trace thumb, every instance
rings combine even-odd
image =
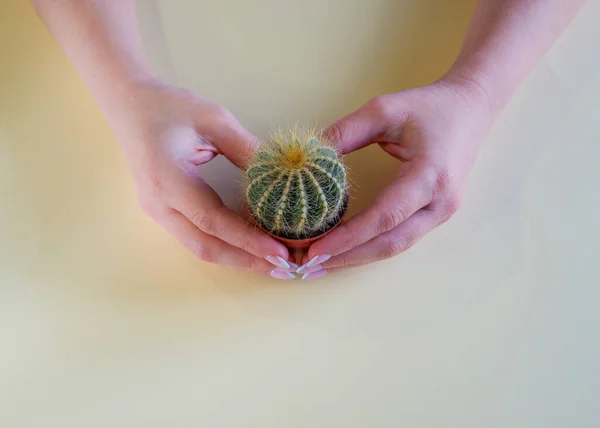
[[[259,145],[259,139],[243,127],[231,113],[225,111],[220,119],[213,122],[210,132],[210,138],[213,144],[221,154],[238,167],[245,170],[249,161]]]
[[[377,139],[382,138],[391,123],[398,124],[398,120],[393,118],[390,112],[394,106],[388,95],[375,98],[351,114],[337,121],[324,130],[324,135],[332,141],[342,154],[349,153],[363,148],[370,144],[375,143]]]

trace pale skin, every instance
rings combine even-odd
[[[427,233],[449,219],[459,208],[468,177],[482,142],[491,125],[524,79],[566,28],[584,4],[585,0],[480,0],[460,54],[450,69],[441,79],[427,86],[376,97],[353,113],[333,124],[325,131],[343,153],[350,153],[371,144],[379,144],[384,151],[403,162],[396,179],[385,188],[374,204],[311,246],[302,263],[313,261],[303,272],[306,279],[313,279],[343,268],[362,265],[395,256],[408,249]],[[138,190],[140,203],[145,212],[202,260],[285,279],[292,279],[291,256],[285,246],[249,224],[244,218],[225,207],[219,197],[199,176],[196,167],[222,154],[241,169],[258,140],[225,109],[195,94],[163,82],[152,72],[145,57],[137,27],[133,0],[31,0],[37,12],[79,72],[107,119],[121,145]]]

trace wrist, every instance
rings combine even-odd
[[[112,74],[103,76],[88,86],[97,105],[119,142],[123,146],[130,141],[137,141],[130,136],[140,130],[138,125],[144,126],[144,118],[148,117],[148,112],[154,111],[161,103],[155,101],[149,88],[160,85],[161,80],[151,73],[139,73],[125,73],[120,75]]]
[[[92,76],[92,79],[87,84],[93,96],[102,109],[109,111],[113,109],[117,109],[124,104],[129,104],[137,91],[142,85],[161,81],[149,68],[143,68],[134,70],[112,70],[102,75]]]
[[[522,72],[517,70],[515,73],[504,73],[489,60],[475,55],[471,55],[464,58],[459,58],[446,74],[441,80],[461,84],[469,91],[473,93],[477,93],[487,100],[487,104],[490,112],[490,115],[494,120],[508,102],[517,88],[521,79]]]
[[[141,69],[133,71],[104,73],[93,77],[93,81],[87,83],[92,96],[107,122],[121,143],[125,143],[128,139],[129,129],[143,111],[148,109],[147,92],[144,88],[160,80],[149,70]]]
[[[486,82],[479,79],[474,75],[467,72],[460,72],[457,70],[452,70],[436,82],[450,88],[468,104],[471,108],[486,112],[489,117],[490,123],[494,120],[499,110],[498,104],[494,98],[494,94]]]

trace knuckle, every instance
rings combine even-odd
[[[442,213],[442,222],[446,222],[460,209],[462,202],[461,197],[456,194],[453,194],[447,198],[443,206]]]
[[[192,215],[190,219],[197,228],[209,234],[213,234],[215,227],[215,223],[212,217],[205,212],[199,211]]]
[[[160,210],[159,206],[153,198],[145,197],[139,197],[139,205],[142,212],[150,218],[155,219],[159,216]]]
[[[222,125],[229,124],[233,118],[233,114],[229,110],[224,107],[216,105],[218,106],[214,106],[209,116],[211,122],[217,125]]]
[[[391,118],[392,114],[391,108],[388,97],[385,95],[381,95],[373,98],[367,103],[368,107],[378,116],[385,118]]]
[[[158,174],[154,172],[149,172],[147,176],[147,184],[144,188],[150,193],[157,196],[163,193],[164,189],[164,186]]]
[[[394,207],[385,211],[380,217],[379,232],[384,233],[390,231],[396,227],[407,218],[404,213],[402,208],[398,207]]]
[[[436,175],[435,184],[435,189],[436,193],[446,193],[451,186],[452,180],[452,174],[447,167],[443,167],[438,170]]]
[[[351,255],[348,251],[337,256],[335,266],[338,267],[348,267],[352,264],[352,260]]]
[[[194,241],[192,245],[192,252],[201,260],[205,262],[212,263],[215,261],[214,253],[211,248],[208,247],[199,241]]]
[[[386,259],[394,257],[398,255],[404,251],[406,247],[406,243],[402,240],[398,238],[391,238],[386,242],[384,246],[381,254],[382,258]]]
[[[372,98],[368,101],[367,105],[368,105],[370,109],[377,111],[385,110],[386,106],[386,99],[384,95],[380,95]]]
[[[323,239],[323,245],[319,245],[319,251],[322,252],[324,251],[330,254],[334,246],[335,250],[335,253],[341,254],[357,246],[360,242],[357,234],[359,229],[352,223],[342,224],[334,231]]]
[[[355,232],[351,231],[348,231],[344,236],[341,247],[343,251],[347,251],[356,247],[361,244],[360,240],[358,236]]]
[[[152,217],[155,215],[155,211],[154,204],[150,199],[146,198],[139,198],[139,206],[142,212],[147,215],[147,216]]]
[[[334,122],[327,130],[327,135],[331,140],[335,142],[339,142],[344,141],[345,137],[345,134],[342,127],[338,124]]]
[[[462,204],[462,200],[460,196],[457,194],[453,194],[447,198],[446,207],[448,213],[453,214],[457,212],[460,208]]]
[[[141,209],[145,214],[152,218],[156,218],[160,213],[160,200],[164,192],[164,186],[157,174],[150,173],[145,181],[138,189],[138,202]]]
[[[242,265],[243,269],[248,271],[252,271],[256,269],[258,265],[257,264],[258,259],[252,255],[248,255]]]
[[[251,248],[252,250],[254,239],[250,233],[243,233],[240,239],[239,246],[239,248],[248,253],[252,253]]]

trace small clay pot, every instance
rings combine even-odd
[[[343,217],[347,210],[347,201],[346,206],[340,217],[339,221],[327,231],[319,235],[305,239],[290,239],[281,237],[276,235],[261,227],[261,226],[252,215],[249,210],[247,203],[243,203],[243,212],[247,219],[270,236],[286,245],[287,248],[299,251],[306,250],[316,241],[322,238],[330,233],[340,225],[343,223]]]
[[[314,242],[322,238],[327,235],[339,226],[343,221],[341,217],[340,220],[335,225],[325,232],[321,234],[311,238],[298,240],[299,239],[289,239],[283,238],[273,234],[266,230],[261,227],[261,230],[265,231],[269,235],[281,242],[285,245],[290,249],[299,250],[305,250],[309,248],[312,244]],[[260,227],[260,225],[257,226]]]

